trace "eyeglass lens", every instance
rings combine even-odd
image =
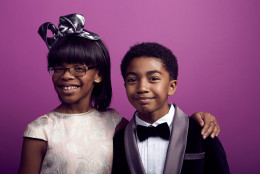
[[[49,71],[50,75],[55,76],[63,76],[66,70],[68,70],[72,76],[84,76],[88,68],[83,66],[78,66],[76,67],[67,68],[61,67],[53,67],[49,68]]]

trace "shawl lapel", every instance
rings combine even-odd
[[[175,114],[174,119],[172,125],[172,131],[170,139],[165,165],[164,170],[164,174],[179,174],[181,173],[182,165],[186,147],[188,131],[189,124],[189,120],[187,115],[175,105]]]
[[[135,118],[133,115],[133,117],[128,124],[125,130],[124,137],[125,151],[129,168],[131,172],[131,174],[145,174],[145,172],[141,159],[136,141],[136,135],[135,137],[136,131]]]

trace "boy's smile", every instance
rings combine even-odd
[[[152,57],[139,57],[133,59],[128,66],[126,70],[125,77],[125,85],[127,96],[129,101],[137,110],[140,118],[147,122],[152,123],[159,119],[168,113],[169,109],[168,104],[168,96],[174,95],[177,85],[177,80],[170,80],[169,73],[168,73],[159,59]]]

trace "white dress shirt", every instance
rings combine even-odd
[[[140,142],[136,134],[136,140],[138,147],[140,156],[146,173],[149,174],[161,174],[163,173],[169,142],[168,140],[165,140],[160,137],[150,137],[144,141]],[[170,133],[172,132],[172,128],[171,125],[174,117],[175,109],[173,105],[171,104],[169,111],[167,114],[152,124],[146,122],[142,120],[138,117],[138,113],[136,111],[135,117],[136,125],[140,125],[145,126],[147,127],[151,125],[155,127],[160,124],[166,122],[168,125],[170,129]]]

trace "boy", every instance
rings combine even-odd
[[[153,174],[192,174],[199,174],[203,173],[208,174],[218,174],[229,173],[229,169],[224,150],[218,138],[213,139],[209,138],[203,140],[200,133],[201,129],[199,125],[192,119],[191,119],[174,104],[168,104],[168,96],[172,96],[175,92],[177,87],[178,65],[175,57],[169,49],[157,43],[142,43],[134,46],[127,52],[121,64],[121,72],[124,79],[127,96],[129,101],[137,110],[129,123],[125,129],[118,132],[114,138],[114,160],[112,173]]]

